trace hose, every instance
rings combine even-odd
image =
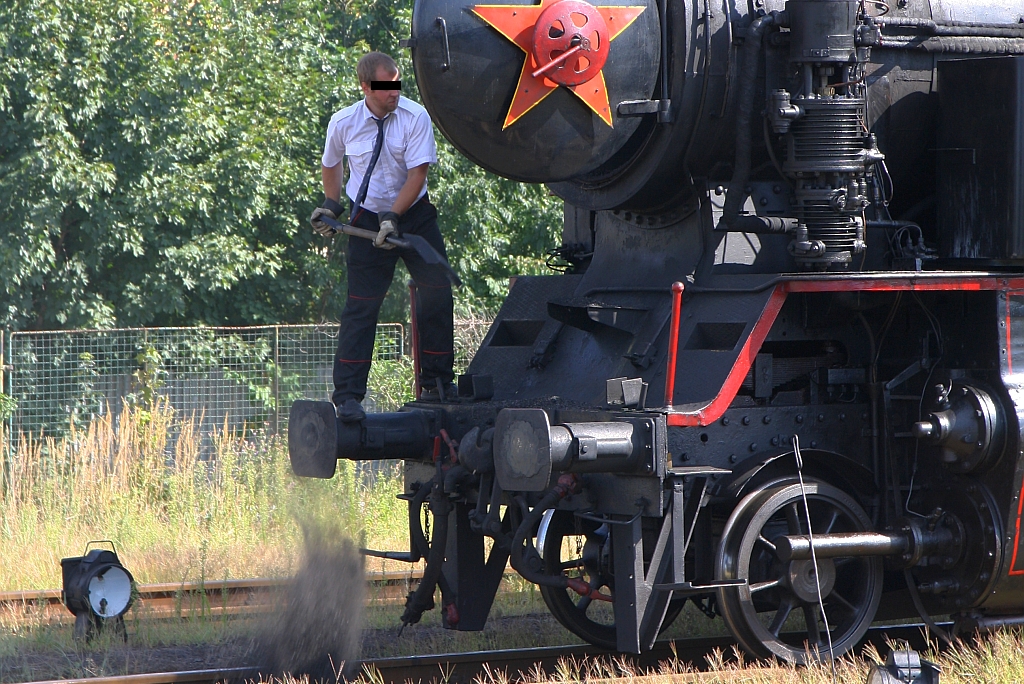
[[[401,619],[403,626],[418,623],[424,612],[434,607],[433,594],[443,576],[442,572],[448,535],[448,521],[451,510],[451,503],[436,477],[429,492],[430,508],[434,518],[434,525],[425,569],[420,583],[416,590],[408,595],[404,611]],[[450,594],[442,588],[442,605],[446,608],[451,605]]]
[[[952,645],[952,639],[949,634],[935,623],[927,612],[922,601],[916,584],[909,568],[904,569],[904,578],[916,610],[918,611],[919,615],[931,631],[935,633],[947,646]]]
[[[510,564],[522,577],[535,584],[562,589],[571,589],[582,596],[596,596],[599,592],[582,579],[569,577],[563,573],[556,575],[549,575],[534,568],[531,561],[538,560],[536,549],[527,541],[533,529],[539,522],[544,512],[556,506],[559,501],[571,494],[581,492],[581,482],[577,474],[564,474],[559,477],[558,482],[525,516],[514,534],[510,556]],[[525,555],[524,550],[528,547],[530,551],[529,555]]]
[[[788,15],[775,11],[754,20],[749,26],[743,48],[743,69],[740,74],[737,97],[739,101],[736,120],[735,161],[732,179],[729,185],[721,219],[727,230],[735,230],[747,195],[746,189],[751,169],[752,139],[751,124],[754,112],[757,81],[761,58],[762,38],[769,28],[788,25]]]
[[[415,493],[409,503],[409,517],[410,535],[413,548],[421,558],[427,557],[429,550],[429,545],[420,522],[420,510],[435,483],[434,478],[420,487]]]
[[[951,54],[999,54],[1003,55],[1024,54],[1024,38],[984,37],[957,37],[937,36],[924,39],[918,38],[903,39],[895,40],[885,35],[877,47],[881,49],[914,50],[919,50],[932,53]]]
[[[476,525],[474,529],[479,531],[486,536],[494,538],[497,543],[507,544],[508,540],[507,536],[502,534],[502,525],[500,517],[500,507],[503,494],[503,491],[496,481],[492,485],[488,510],[485,517],[481,519],[477,518],[478,523],[471,520],[471,526]]]
[[[944,22],[938,22],[929,19],[909,17],[874,17],[872,22],[878,26],[917,30],[935,36],[960,37],[1024,37],[1024,25],[1018,24],[1004,24],[961,22],[954,21]]]
[[[750,215],[740,215],[732,219],[731,223],[724,227],[720,224],[715,231],[721,231],[764,234],[782,234],[791,232],[796,229],[798,221],[792,218]],[[725,218],[723,213],[723,224]]]

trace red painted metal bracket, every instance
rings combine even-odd
[[[685,411],[674,411],[671,407],[671,392],[674,388],[675,355],[678,345],[678,307],[675,300],[676,294],[673,285],[673,319],[669,355],[670,365],[666,383],[667,422],[669,426],[680,427],[706,426],[718,420],[733,401],[756,356],[775,321],[789,293],[840,292],[957,291],[975,292],[1024,289],[1024,277],[1002,277],[990,274],[966,273],[921,274],[920,273],[878,275],[872,274],[855,274],[841,277],[811,278],[795,276],[791,279],[783,278],[774,283],[774,291],[719,392],[709,403],[697,409]]]

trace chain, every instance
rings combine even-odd
[[[578,560],[583,558],[584,535],[580,518],[573,516],[574,521],[575,553],[573,560]],[[579,576],[583,576],[585,572],[585,568],[577,568]]]

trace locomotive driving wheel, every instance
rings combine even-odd
[[[883,563],[880,557],[817,558],[817,569],[812,560],[780,561],[773,540],[784,535],[806,535],[808,513],[813,534],[871,531],[870,520],[854,499],[835,487],[816,481],[806,481],[803,493],[800,484],[777,484],[751,493],[736,506],[723,530],[716,562],[717,579],[746,579],[746,586],[721,590],[720,609],[725,621],[744,649],[758,658],[775,657],[802,665],[809,660],[836,658],[853,648],[862,638],[874,616],[880,600],[883,581]]]
[[[548,574],[564,573],[570,577],[582,579],[593,589],[610,598],[614,595],[614,577],[612,573],[611,536],[608,525],[577,517],[566,511],[553,511],[551,516],[542,521],[542,529],[538,536],[538,546],[543,558],[544,572]],[[543,599],[554,617],[568,630],[591,644],[612,650],[616,649],[616,629],[612,602],[581,596],[571,589],[560,589],[541,585],[540,589]],[[663,630],[674,621],[686,602],[679,600],[669,604],[662,626]],[[653,543],[647,544],[645,539],[644,547],[653,549]]]

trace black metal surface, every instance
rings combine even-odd
[[[1024,182],[1020,162],[1024,152],[1024,91],[1020,83],[1024,71],[1024,56],[941,63],[938,68],[941,120],[936,154],[938,174],[938,224],[942,254],[950,257],[974,259],[1011,259],[1024,257]]]

